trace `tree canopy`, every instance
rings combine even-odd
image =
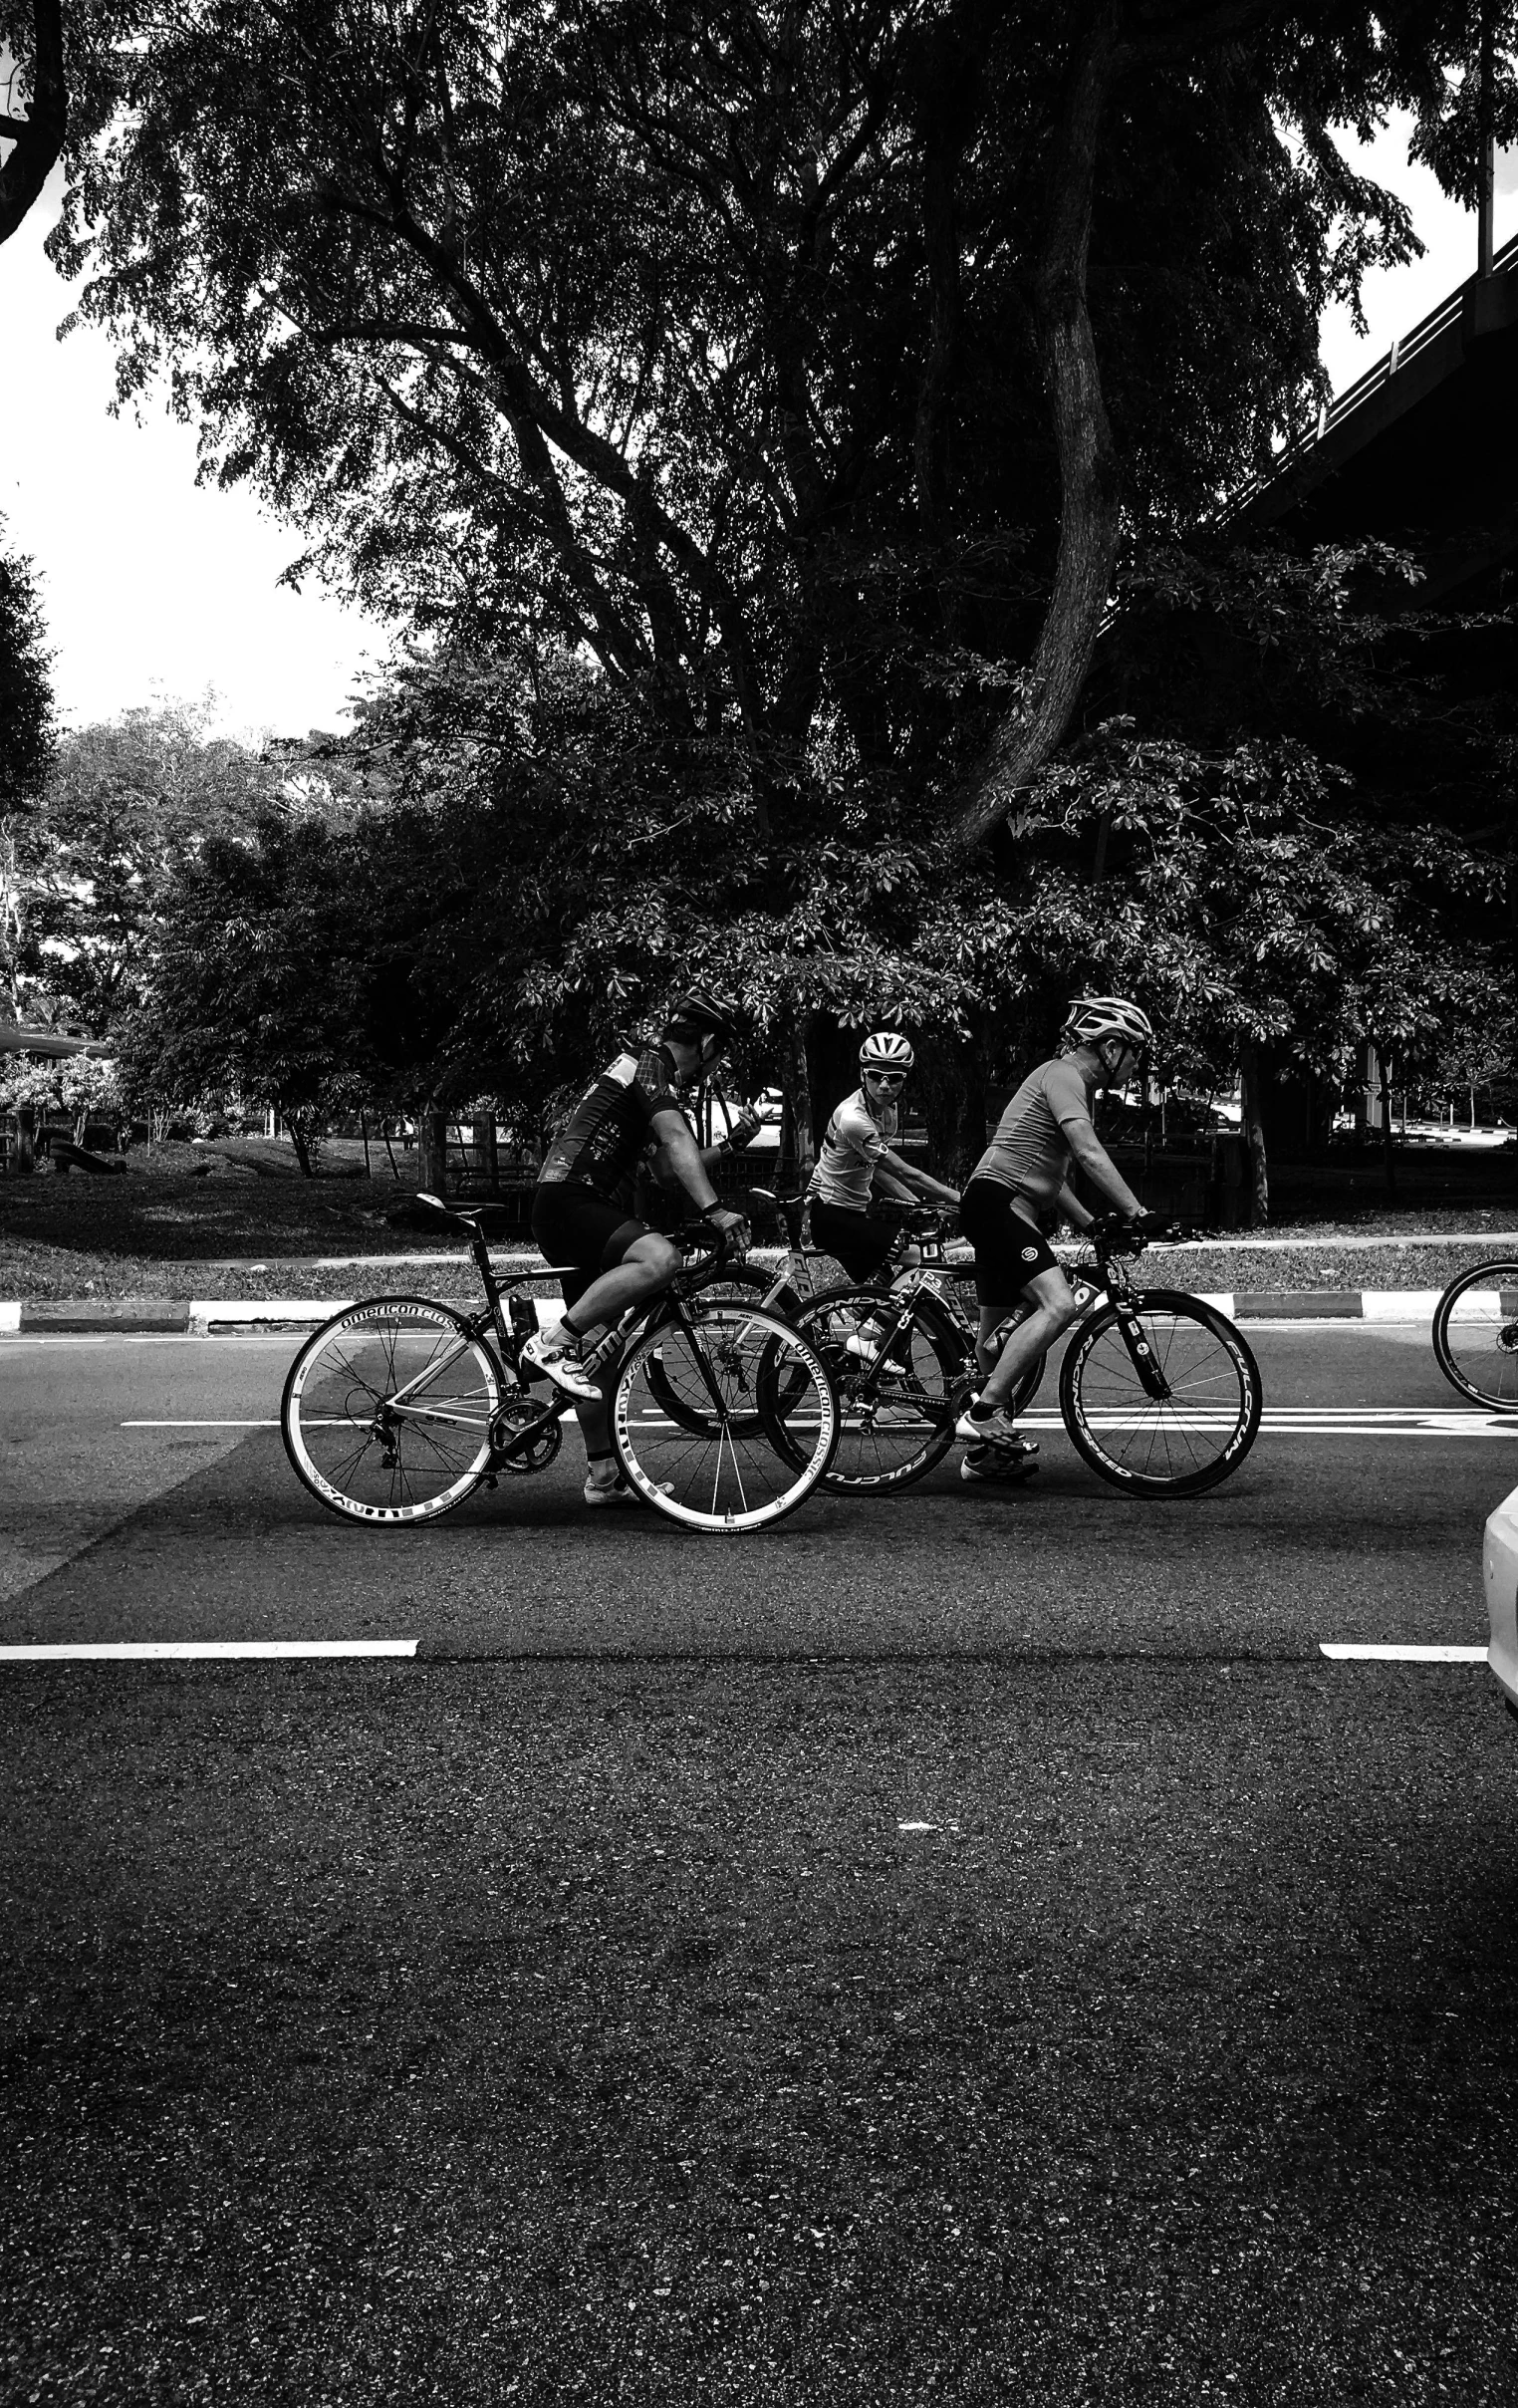
[[[823,741],[979,829],[1059,740],[1086,669],[1123,533],[1193,521],[1317,401],[1317,315],[1372,264],[1415,248],[1401,206],[1347,169],[1332,134],[1403,100],[1456,152],[1447,73],[1468,43],[1464,9],[1426,5],[1196,6],[1193,0],[1105,0],[1055,13],[1031,0],[430,0],[429,6],[182,0],[145,14],[80,3],[69,208],[54,255],[90,276],[83,312],[119,335],[124,394],[164,370],[218,476],[252,476],[374,606],[407,620],[582,647],[666,727],[742,734],[762,840],[788,792],[774,761]]]
[[[55,745],[54,704],[44,619],[30,562],[4,548],[5,521],[0,517],[0,1019],[16,1010],[23,919],[17,845],[23,821],[43,786]]]

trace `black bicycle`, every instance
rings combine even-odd
[[[1064,1348],[1058,1390],[1061,1418],[1076,1450],[1098,1475],[1134,1495],[1179,1498],[1208,1490],[1239,1468],[1258,1434],[1263,1400],[1258,1365],[1241,1333],[1227,1317],[1187,1292],[1137,1288],[1123,1257],[1146,1245],[1115,1220],[1102,1220],[1069,1271],[1083,1314]],[[837,1452],[824,1479],[830,1489],[853,1493],[896,1490],[923,1476],[947,1453],[972,1390],[980,1386],[972,1308],[943,1251],[950,1216],[924,1211],[913,1214],[902,1236],[922,1249],[921,1268],[894,1287],[889,1264],[874,1282],[837,1284],[802,1306],[797,1319],[815,1338],[833,1373],[843,1425]],[[1037,1393],[1046,1365],[1041,1355],[1028,1365],[1009,1402],[1021,1412]],[[1002,1344],[1032,1308],[1024,1305],[994,1335]]]
[[[559,1452],[567,1400],[556,1390],[533,1394],[520,1349],[539,1321],[529,1281],[561,1275],[550,1267],[498,1285],[481,1225],[484,1208],[453,1208],[422,1195],[443,1220],[467,1234],[484,1293],[484,1308],[470,1313],[424,1297],[386,1294],[350,1305],[312,1334],[292,1363],[280,1406],[287,1457],[301,1481],[330,1511],[367,1523],[403,1524],[437,1519],[480,1487],[544,1469]],[[838,1404],[830,1373],[814,1339],[741,1287],[729,1292],[725,1240],[703,1226],[676,1238],[688,1253],[703,1253],[647,1306],[629,1311],[605,1343],[613,1448],[624,1476],[650,1506],[688,1528],[733,1535],[772,1525],[803,1504],[829,1467],[839,1434]]]
[[[1518,1413],[1518,1258],[1506,1256],[1479,1263],[1454,1278],[1438,1299],[1432,1319],[1432,1342],[1436,1362],[1449,1383],[1470,1401],[1500,1412]]]

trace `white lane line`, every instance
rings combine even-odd
[[[1335,1643],[1320,1642],[1320,1652],[1326,1658],[1336,1661],[1354,1661],[1484,1664],[1488,1661],[1488,1649],[1482,1646]]]
[[[141,1419],[124,1421],[121,1426],[125,1429],[156,1429],[160,1428],[185,1429],[274,1428],[279,1426],[277,1419],[231,1419],[221,1420],[199,1419]]]
[[[262,1660],[299,1658],[415,1657],[416,1639],[400,1640],[294,1640],[202,1642],[134,1642],[0,1646],[0,1661],[71,1661],[126,1662],[169,1660]]]

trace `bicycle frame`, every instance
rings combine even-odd
[[[868,1403],[883,1380],[889,1350],[925,1295],[930,1297],[953,1324],[964,1342],[968,1371],[978,1370],[977,1331],[955,1289],[940,1215],[929,1224],[924,1215],[915,1231],[904,1223],[897,1258],[913,1242],[923,1254],[916,1276],[907,1287],[895,1288],[889,1261],[878,1275],[887,1309],[880,1315],[877,1359],[854,1393]],[[1066,1268],[1083,1321],[1111,1304],[1124,1342],[1145,1394],[1155,1403],[1171,1401],[1171,1389],[1142,1329],[1143,1291],[1136,1289],[1119,1249],[1100,1233],[1092,1234],[1089,1254],[1081,1254]],[[1003,1339],[1028,1313],[1028,1307],[1000,1326]]]
[[[536,1397],[522,1376],[521,1353],[524,1340],[539,1325],[535,1302],[516,1293],[536,1279],[562,1276],[566,1266],[545,1265],[543,1270],[523,1273],[502,1288],[495,1275],[487,1242],[476,1218],[451,1211],[439,1199],[420,1198],[466,1233],[485,1299],[485,1308],[465,1317],[453,1347],[428,1363],[415,1379],[387,1400],[385,1411],[397,1420],[430,1421],[465,1428],[480,1428],[477,1418],[426,1406],[406,1407],[406,1397],[453,1362],[469,1343],[491,1338],[514,1385],[509,1403],[525,1399],[539,1407],[535,1417],[492,1441],[495,1461],[503,1464],[531,1449],[550,1422],[557,1422],[570,1407],[558,1390]],[[696,1323],[685,1308],[685,1299],[719,1276],[726,1254],[725,1238],[703,1230],[702,1237],[711,1250],[706,1260],[681,1272],[648,1303],[631,1306],[589,1359],[610,1366],[643,1330],[664,1318],[688,1333],[714,1408],[723,1415],[721,1392],[712,1374]]]

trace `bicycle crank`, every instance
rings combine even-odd
[[[499,1468],[513,1474],[523,1475],[541,1471],[556,1458],[562,1443],[562,1427],[554,1408],[525,1395],[505,1400],[490,1421],[490,1441]]]

